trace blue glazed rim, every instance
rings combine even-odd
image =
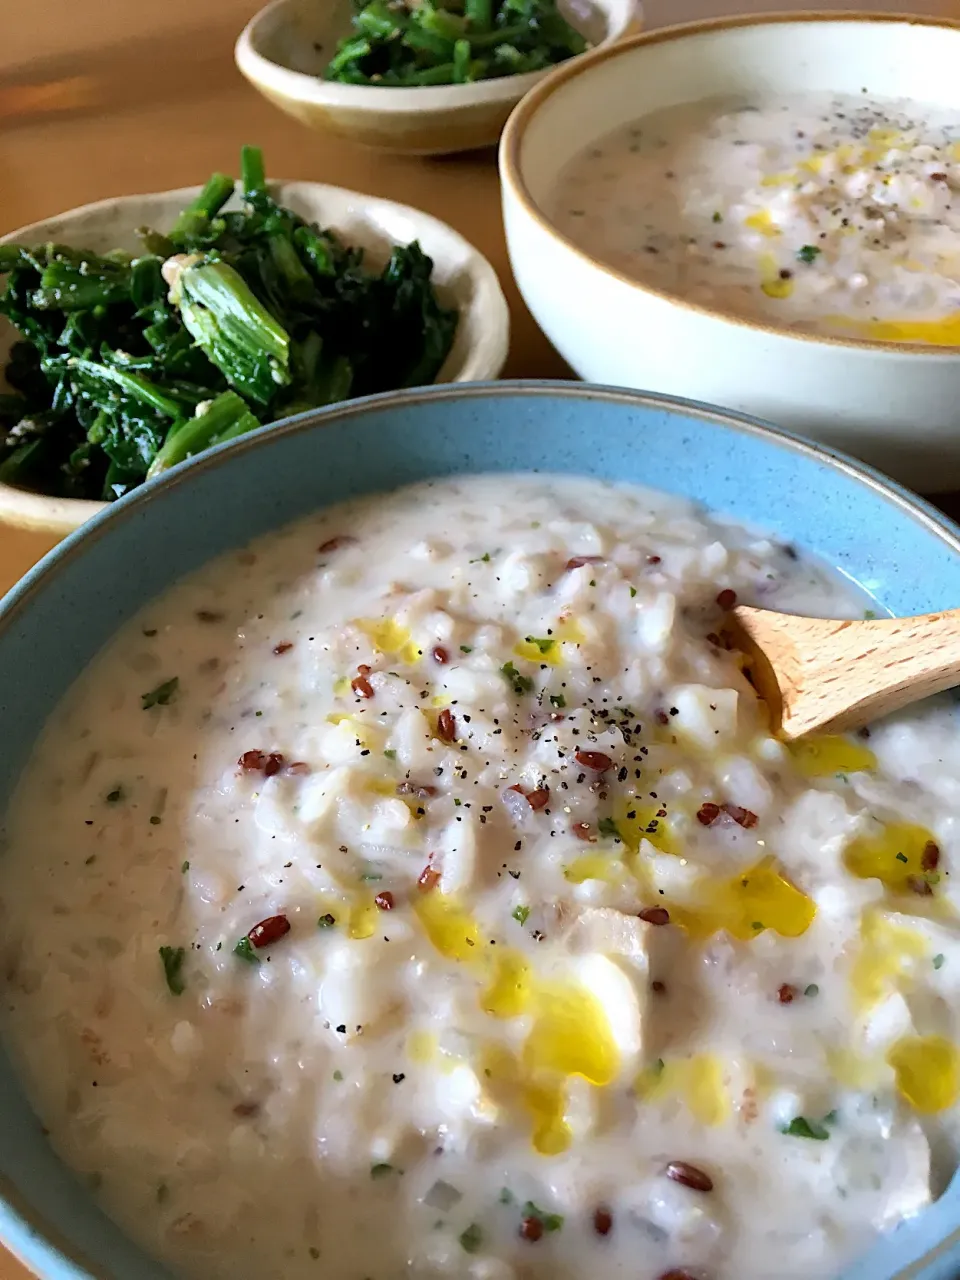
[[[749,416],[684,398],[570,381],[528,379],[468,384],[453,384],[368,396],[294,417],[203,453],[109,505],[45,555],[0,601],[0,637],[11,631],[37,594],[91,545],[135,519],[142,508],[202,472],[217,468],[225,456],[258,450],[277,440],[365,416],[368,412],[448,401],[475,401],[530,397],[622,405],[681,414],[744,436],[757,437],[785,451],[826,465],[867,489],[941,541],[948,550],[960,558],[960,527],[934,506],[868,466],[836,450]],[[0,1243],[45,1280],[105,1280],[105,1274],[30,1207],[18,1207],[24,1198],[0,1177]],[[960,1228],[958,1224],[922,1255],[888,1280],[960,1280]],[[949,1199],[957,1201],[955,1221],[960,1221],[960,1173],[924,1216]],[[869,1254],[865,1270],[858,1260],[842,1280],[874,1280]]]

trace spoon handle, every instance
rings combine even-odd
[[[743,607],[737,610],[737,620],[749,640],[760,649],[774,672],[780,700],[780,726],[783,737],[795,738],[815,730],[836,731],[851,730],[929,696],[960,685],[960,609],[914,617],[858,621],[801,618]]]

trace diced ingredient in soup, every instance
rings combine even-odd
[[[655,493],[570,478],[502,476],[430,483],[332,509],[221,558],[146,607],[81,677],[45,730],[12,801],[0,874],[4,1032],[53,1145],[125,1228],[178,1273],[207,1280],[417,1278],[604,1280],[826,1280],[945,1187],[960,1141],[960,946],[954,885],[960,755],[951,709],[928,707],[872,728],[868,738],[822,737],[787,747],[776,740],[723,624],[732,601],[856,618],[864,608],[848,584],[769,538]]]
[[[864,93],[853,97],[817,94],[712,100],[653,113],[592,144],[566,166],[550,198],[548,212],[560,230],[589,253],[642,283],[710,308],[800,329],[875,340],[960,346],[960,114]]]

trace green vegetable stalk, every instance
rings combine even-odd
[[[289,384],[289,338],[286,332],[259,302],[237,271],[222,261],[187,258],[170,258],[163,269],[171,287],[170,298],[178,308],[187,329],[212,362],[235,388],[263,405],[269,404],[278,386]]]
[[[260,423],[240,397],[234,391],[227,391],[199,409],[195,417],[170,433],[149,468],[146,479],[151,479],[177,464],[215,444],[221,443],[259,427]]]

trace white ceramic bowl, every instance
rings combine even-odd
[[[338,39],[350,32],[351,0],[275,0],[252,19],[238,39],[234,55],[240,71],[271,102],[312,129],[328,132],[364,145],[410,154],[441,154],[495,145],[513,106],[550,71],[498,78],[467,85],[406,88],[343,85],[321,79]],[[604,47],[641,27],[640,0],[559,0],[560,11],[594,46]]]
[[[509,346],[509,311],[492,264],[449,226],[425,213],[399,204],[315,182],[270,182],[273,197],[300,215],[338,232],[346,243],[366,249],[372,264],[385,263],[393,245],[417,240],[432,259],[439,294],[445,305],[458,307],[460,318],[454,344],[436,382],[490,381],[500,375]],[[124,196],[83,206],[0,237],[0,242],[42,243],[50,240],[103,253],[114,248],[136,251],[142,248],[134,230],[143,224],[165,231],[201,188],[191,187],[151,194]],[[0,523],[57,534],[69,533],[105,505],[99,502],[52,498],[0,484]],[[0,372],[5,365],[17,332],[0,316]]]
[[[909,98],[959,111],[960,23],[859,14],[802,14],[700,22],[643,35],[558,69],[517,107],[503,135],[500,152],[504,220],[510,260],[520,292],[544,333],[583,379],[693,398],[755,415],[855,454],[924,493],[960,489],[960,349],[821,338],[728,316],[642,285],[597,262],[554,229],[540,209],[563,166],[584,147],[615,128],[658,109],[727,93],[827,91]]]

